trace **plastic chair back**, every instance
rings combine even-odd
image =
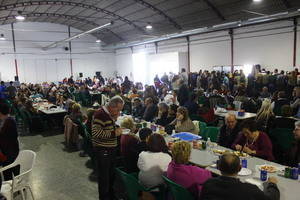
[[[207,125],[205,122],[201,122],[200,120],[199,124],[200,134],[201,136],[205,135],[205,133]]]
[[[212,142],[217,142],[218,137],[220,128],[218,127],[208,126],[207,128],[206,126],[204,137],[205,135],[204,139],[207,140],[209,137]]]
[[[139,192],[142,191],[148,191],[148,189],[147,189],[141,185],[140,184],[137,178],[136,178],[132,175],[128,174],[125,172],[118,168],[116,168],[116,171],[117,173],[121,178],[125,186],[127,192],[128,198],[130,200],[138,200],[139,198]]]
[[[175,183],[166,177],[164,176],[162,176],[164,180],[171,192],[174,199],[175,200],[194,200],[194,198],[190,192],[186,189],[179,185]]]

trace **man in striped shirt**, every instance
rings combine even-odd
[[[104,106],[95,112],[93,121],[92,126],[92,140],[93,146],[97,160],[98,180],[98,185],[99,199],[104,200],[110,200],[114,199],[113,194],[113,190],[114,164],[116,157],[117,141],[117,137],[121,135],[123,129],[117,127],[115,123],[120,114],[124,106],[124,102],[120,96],[115,96]]]

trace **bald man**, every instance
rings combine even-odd
[[[238,124],[238,122],[235,114],[230,113],[226,115],[225,120],[225,124],[221,127],[219,136],[218,141],[218,143],[219,145],[224,147],[231,148],[231,146],[235,140],[241,130]]]
[[[233,154],[224,154],[220,159],[217,166],[221,173],[219,177],[210,179],[204,183],[201,194],[201,200],[247,200],[280,200],[280,193],[277,186],[277,179],[271,176],[265,184],[264,191],[262,191],[255,185],[247,183],[242,183],[237,177],[238,173],[241,169],[240,161],[239,157]]]

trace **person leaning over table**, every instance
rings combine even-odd
[[[228,148],[230,148],[237,137],[241,129],[236,118],[236,115],[232,113],[230,113],[225,116],[225,124],[221,127],[220,132],[218,139],[218,145]]]
[[[172,155],[173,159],[170,163],[168,167],[167,173],[167,177],[174,182],[182,186],[191,192],[194,197],[198,199],[202,188],[202,184],[208,179],[211,178],[211,172],[207,170],[200,168],[196,166],[188,165],[190,159],[191,153],[191,144],[185,141],[180,141],[175,143],[174,143],[171,150],[172,150]]]
[[[176,118],[171,124],[171,125],[175,125],[175,131],[178,132],[189,132],[194,134],[198,134],[196,128],[194,124],[189,117],[187,108],[181,106],[177,108]]]
[[[244,183],[240,181],[237,177],[238,173],[241,169],[240,160],[238,156],[229,153],[221,156],[217,163],[217,168],[221,171],[221,176],[214,178],[212,178],[205,182],[202,188],[201,196],[200,200],[280,200],[280,192],[277,186],[277,179],[273,177],[269,177],[268,181],[264,183],[264,191],[262,191],[255,185],[248,183]]]
[[[105,106],[101,107],[95,112],[94,117],[92,124],[92,139],[93,147],[96,157],[97,161],[98,181],[98,185],[99,199],[104,200],[109,200],[114,199],[113,185],[114,177],[114,167],[116,158],[117,144],[117,137],[122,134],[122,129],[117,127],[115,123],[120,114],[124,106],[124,102],[120,96],[116,96],[110,99],[110,100]]]
[[[139,154],[138,162],[137,164],[140,171],[139,174],[139,181],[140,181],[142,185],[149,188],[157,186],[163,183],[163,179],[162,178],[163,172],[167,171],[168,165],[171,161],[172,159],[168,152],[168,148],[166,144],[165,140],[162,135],[158,134],[152,134],[147,141],[148,151],[144,151]]]
[[[255,121],[250,119],[251,120],[245,120],[242,124],[242,131],[232,145],[231,148],[236,150],[238,151],[242,151],[251,155],[254,156],[271,161],[275,159],[274,158],[272,151],[272,144],[267,134],[258,130]]]

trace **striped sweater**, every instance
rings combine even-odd
[[[115,134],[115,123],[113,119],[110,116],[104,109],[102,106],[100,109],[95,112],[94,117],[92,124],[92,142],[94,147],[99,148],[113,148],[117,146],[117,138]]]

